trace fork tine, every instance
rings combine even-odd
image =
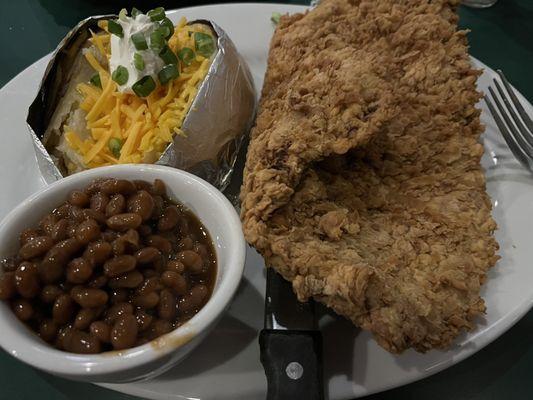
[[[530,154],[533,154],[533,134],[525,127],[512,106],[509,101],[508,96],[506,96],[499,82],[495,78],[494,80],[495,85],[507,109],[507,113],[502,115],[505,117],[510,114],[514,121],[518,130],[515,127],[510,121],[506,119],[507,124],[511,129],[514,134],[518,139],[523,148],[527,149]]]
[[[527,155],[525,155],[499,115],[497,111],[490,100],[489,96],[484,96],[484,99],[503,137],[511,150],[520,163],[524,166],[529,169],[530,167]],[[491,94],[497,103],[497,99],[491,87],[488,88]]]
[[[497,72],[501,79],[514,105],[530,132],[533,132],[533,122],[529,116],[525,111],[521,103],[518,99],[513,89],[505,76],[502,71],[498,69]]]
[[[492,87],[489,86],[489,90],[492,96],[492,99],[496,105],[498,109],[501,116],[505,122],[508,131],[510,135],[511,135],[523,154],[527,157],[531,157],[530,155],[531,149],[527,142],[525,142],[521,135],[513,124],[506,110],[495,93]]]

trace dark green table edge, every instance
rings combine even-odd
[[[464,361],[433,376],[409,385],[367,397],[368,400],[438,399],[533,399],[533,348],[532,344],[533,324],[533,312],[530,312],[505,334],[484,349]],[[0,5],[0,27],[3,33],[0,37],[0,86],[4,85],[23,69],[51,51],[68,30],[80,20],[88,15],[111,13],[122,7],[136,6],[145,10],[161,4],[168,9],[211,3],[211,1],[129,1],[119,0],[112,2],[101,0],[23,0],[11,1],[3,0]],[[460,27],[472,30],[469,36],[471,54],[492,68],[504,70],[510,81],[531,101],[533,94],[533,0],[500,0],[495,7],[484,10],[460,9]],[[0,399],[76,399],[125,400],[133,397],[106,390],[93,385],[68,381],[34,370],[0,351]],[[306,4],[306,1],[285,1],[292,4]]]

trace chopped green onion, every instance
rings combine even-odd
[[[164,33],[165,37],[167,40],[173,35],[174,31],[174,26],[172,22],[169,18],[165,17],[160,23],[160,27]]]
[[[95,86],[100,88],[101,90],[102,86],[101,81],[99,73],[95,73],[90,79],[90,83]]]
[[[173,79],[177,78],[179,75],[179,71],[176,65],[174,64],[169,64],[162,68],[158,75],[159,80],[162,85],[166,84],[168,82]]]
[[[124,8],[122,8],[119,13],[119,19],[123,21],[125,20],[128,15],[127,12],[128,11]]]
[[[108,147],[111,152],[116,158],[120,158],[120,152],[123,145],[123,143],[121,139],[117,138],[111,138],[108,142]]]
[[[160,51],[159,56],[165,63],[166,64],[176,64],[178,63],[178,59],[174,53],[169,47],[170,46],[166,46]]]
[[[137,15],[142,14],[142,12],[136,8],[134,7],[132,7],[131,14],[132,18],[136,19]]]
[[[147,75],[142,78],[138,81],[132,85],[132,89],[137,96],[140,97],[145,97],[149,95],[155,88],[156,84],[154,80],[151,76]]]
[[[149,11],[148,10],[147,16],[150,17],[151,21],[159,21],[165,18],[165,11],[163,7],[158,7]]]
[[[117,21],[113,20],[109,20],[108,23],[108,30],[111,34],[115,34],[117,36],[121,38],[123,38],[124,34],[123,33],[123,29],[122,27]]]
[[[149,47],[153,50],[157,51],[161,51],[165,45],[166,43],[163,33],[160,29],[157,29],[151,33],[150,36],[150,43]]]
[[[200,32],[195,32],[194,35],[195,45],[197,53],[207,58],[211,56],[211,55],[215,50],[215,44],[213,39],[210,35]]]
[[[274,24],[275,25],[279,24],[281,16],[281,13],[277,12],[273,12],[271,16],[271,20]]]
[[[128,81],[129,75],[128,70],[123,66],[119,65],[112,74],[112,79],[119,85],[123,85]]]
[[[148,46],[145,38],[142,32],[138,32],[131,35],[131,39],[137,51],[138,50],[144,50],[148,49]]]
[[[136,69],[140,71],[144,70],[145,66],[145,64],[142,56],[138,53],[134,53],[133,62],[134,65]]]
[[[184,65],[188,66],[194,61],[195,57],[194,51],[187,47],[183,47],[178,53],[178,57],[182,62]]]

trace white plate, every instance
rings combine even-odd
[[[505,332],[529,310],[533,302],[533,270],[529,265],[533,255],[530,232],[533,221],[533,179],[514,159],[496,129],[483,104],[482,118],[488,129],[484,137],[486,153],[482,161],[487,171],[487,184],[494,206],[494,215],[499,227],[496,235],[501,247],[502,259],[492,271],[483,292],[489,310],[474,332],[460,337],[452,348],[446,352],[432,351],[424,355],[409,351],[400,356],[391,355],[379,347],[368,333],[359,331],[344,320],[330,318],[324,322],[325,376],[330,400],[345,399],[385,390],[429,376],[470,356]],[[264,288],[263,259],[250,249],[247,255],[245,278],[231,307],[214,331],[189,357],[171,371],[151,381],[117,385],[103,385],[111,389],[138,396],[155,399],[171,399],[264,400],[266,383],[259,359],[257,335],[262,326]],[[0,218],[21,200],[44,185],[37,168],[25,122],[27,107],[33,99],[48,59],[45,57],[26,69],[0,90],[0,124],[2,131],[0,182]],[[213,20],[226,30],[251,68],[257,88],[261,88],[269,44],[273,29],[270,19],[272,12],[300,13],[305,7],[273,4],[231,4],[190,8],[171,13],[174,20],[183,15],[189,19],[202,18]],[[487,68],[479,81],[479,87],[484,90],[495,73]],[[533,114],[533,107],[520,95],[527,110]],[[474,60],[474,65],[485,66]]]

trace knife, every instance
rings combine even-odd
[[[317,326],[314,309],[314,304],[312,300],[304,303],[298,301],[292,289],[291,284],[287,281],[272,268],[267,268],[267,280],[265,302],[264,328],[259,334],[260,357],[267,379],[267,400],[293,400],[297,399],[314,400],[324,400],[324,393],[322,375],[322,338]]]

